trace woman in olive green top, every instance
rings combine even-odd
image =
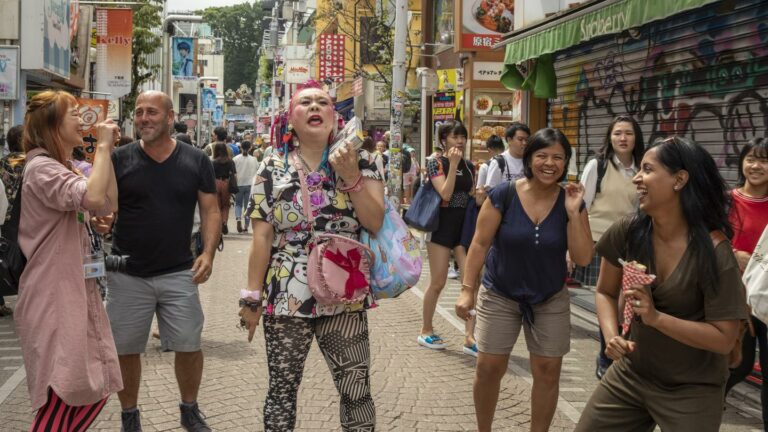
[[[646,152],[639,171],[633,180],[637,187],[640,211],[634,216],[623,219],[610,227],[596,246],[602,258],[596,296],[599,321],[607,342],[606,354],[615,361],[588,402],[577,427],[576,431],[651,431],[658,424],[663,431],[717,431],[721,422],[724,386],[728,375],[727,355],[734,346],[740,319],[746,319],[745,298],[737,263],[728,241],[714,242],[712,232],[730,236],[732,232],[728,223],[726,186],[711,156],[697,144],[682,138],[671,138],[658,143]],[[657,278],[652,286],[633,285],[625,294],[637,318],[632,321],[628,336],[617,334],[617,299],[622,279],[622,268],[619,259],[645,264]]]

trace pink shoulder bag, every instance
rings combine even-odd
[[[315,221],[310,201],[310,194],[306,179],[307,174],[295,155],[291,152],[291,158],[298,172],[301,186],[303,211],[311,229],[311,237],[307,246],[309,258],[307,267],[308,279],[308,285],[318,303],[326,305],[334,305],[356,303],[363,301],[370,291],[370,272],[374,259],[374,254],[368,247],[359,242],[340,235],[315,232]]]

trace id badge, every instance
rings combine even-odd
[[[94,254],[88,254],[84,255],[83,263],[84,275],[85,279],[89,279],[102,277],[106,277],[106,272],[104,256],[102,253],[98,253]]]

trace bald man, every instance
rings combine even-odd
[[[109,274],[109,290],[107,308],[121,366],[124,388],[118,395],[123,409],[122,431],[141,431],[140,416],[137,403],[141,374],[140,354],[144,353],[153,317],[157,314],[161,344],[164,350],[175,351],[175,371],[181,395],[181,426],[188,431],[211,431],[197,407],[197,398],[203,370],[203,355],[201,349],[201,334],[204,320],[197,285],[206,282],[210,276],[216,247],[219,242],[221,222],[218,208],[213,167],[208,157],[201,151],[191,146],[177,143],[170,135],[174,119],[173,102],[167,95],[157,90],[139,94],[134,111],[134,123],[142,139],[116,149],[112,156],[120,199],[117,218],[114,230],[112,255],[123,256],[124,265],[113,265]],[[204,252],[194,262],[190,248],[190,238],[196,204],[200,207],[204,245]]]

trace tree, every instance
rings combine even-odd
[[[259,63],[255,60],[259,59],[259,50],[261,45],[263,31],[262,26],[263,10],[259,1],[252,4],[246,3],[224,7],[210,7],[203,11],[204,20],[210,25],[215,35],[223,39],[224,55],[224,89],[237,88],[242,84],[254,86],[258,78]]]
[[[150,55],[156,52],[162,46],[162,38],[151,30],[160,28],[162,21],[162,6],[163,0],[139,0],[142,4],[134,7],[133,16],[133,35],[131,73],[132,79],[130,93],[123,97],[123,118],[129,117],[135,106],[135,102],[142,84],[155,78],[162,68],[162,65],[150,65],[147,61]]]

